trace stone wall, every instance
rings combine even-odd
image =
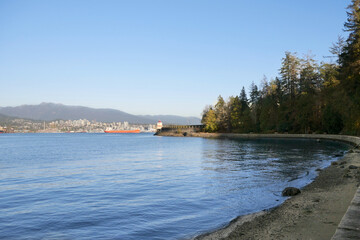
[[[204,125],[165,125],[159,132],[158,130],[158,134],[167,134],[165,135],[172,134],[183,134],[196,133],[201,132],[204,127]]]
[[[360,137],[344,135],[340,135],[320,134],[249,134],[217,133],[195,133],[190,136],[199,137],[221,138],[231,138],[246,139],[267,138],[301,138],[316,139],[320,139],[318,140],[324,139],[340,141],[352,144],[353,145],[360,146]]]

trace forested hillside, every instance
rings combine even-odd
[[[215,106],[207,106],[204,110],[202,120],[207,132],[233,132],[246,133],[253,132],[270,133],[277,132],[282,133],[286,132],[293,133],[327,133],[336,134],[341,133],[345,134],[360,135],[360,0],[353,0],[347,11],[348,17],[343,29],[349,33],[347,39],[340,37],[329,49],[334,58],[329,62],[318,62],[310,55],[299,57],[296,53],[286,52],[279,70],[279,76],[269,81],[264,77],[259,88],[255,83],[251,84],[248,97],[243,86],[239,96],[230,97],[226,102],[220,95]]]

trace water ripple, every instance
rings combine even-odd
[[[310,182],[316,175],[316,168],[328,166],[334,152],[347,149],[347,145],[333,142],[305,140],[225,140],[193,138],[174,138],[154,137],[149,134],[121,135],[93,134],[10,134],[0,136],[0,144],[2,151],[0,158],[0,239],[178,239],[189,238],[199,233],[223,226],[236,216],[250,213],[275,206],[285,200],[279,194],[283,188],[289,185],[301,187]]]

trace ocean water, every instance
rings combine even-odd
[[[316,169],[328,166],[334,158],[332,154],[349,149],[347,144],[330,141],[265,139],[261,140],[244,140],[156,137],[151,134],[86,134],[0,134],[0,239],[188,239],[202,233],[222,227],[235,217],[274,207],[285,200],[281,195],[281,191],[288,186],[302,187],[311,182],[316,176]]]

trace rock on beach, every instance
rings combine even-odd
[[[285,188],[282,192],[282,196],[294,196],[300,193],[301,193],[300,189],[293,187],[289,187]]]

